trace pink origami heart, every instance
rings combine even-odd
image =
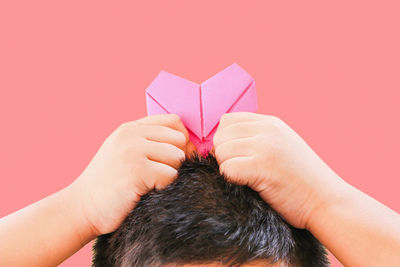
[[[161,114],[178,114],[189,131],[190,138],[201,154],[207,153],[212,147],[212,141],[221,116],[225,113],[242,111],[253,112],[257,111],[257,99],[255,83],[254,79],[236,63],[228,67],[207,80],[200,85],[164,71],[161,71],[155,79],[148,87],[146,91],[147,110],[148,115]]]

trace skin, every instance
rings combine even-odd
[[[162,115],[148,117],[121,125],[108,137],[83,173],[68,187],[38,202],[0,220],[0,266],[33,266],[56,266],[98,235],[111,232],[115,230],[140,199],[141,196],[154,188],[164,188],[176,178],[177,168],[185,157],[185,152],[189,153],[193,146],[189,141],[187,131],[177,115]]]
[[[233,182],[251,187],[289,222],[296,227],[309,229],[345,266],[400,266],[400,215],[349,185],[330,169],[292,129],[275,117],[251,113],[232,113],[223,116],[214,138],[214,152],[220,165],[220,170]],[[182,159],[194,149],[189,141],[187,131],[177,115],[157,115],[124,124],[109,136],[84,172],[68,187],[38,202],[0,220],[0,266],[53,266],[60,263],[98,235],[114,231],[133,208],[142,196],[154,188],[164,188],[176,178],[176,171]]]
[[[243,267],[285,267],[288,266],[280,263],[270,264],[269,261],[265,260],[255,260],[242,265],[240,266]],[[181,267],[224,267],[225,265],[215,262],[217,263],[203,264],[188,264]],[[167,267],[176,267],[174,266],[164,266]]]
[[[346,183],[325,164],[298,134],[276,117],[250,113],[233,113],[223,115],[214,138],[215,154],[220,165],[221,172],[225,174],[232,182],[250,186],[291,224],[296,227],[308,229],[318,239],[346,266],[400,266],[400,215]]]

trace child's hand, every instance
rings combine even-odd
[[[148,117],[135,121],[123,124],[108,137],[86,169],[81,175],[71,186],[79,189],[82,198],[78,204],[83,206],[86,217],[96,235],[103,234],[114,231],[133,208],[143,195],[155,188],[160,189],[165,187],[174,180],[181,162],[185,157],[185,151],[192,148],[186,129],[177,115],[158,115]]]
[[[327,205],[324,201],[334,198],[330,198],[342,180],[337,176],[330,169],[311,149],[300,136],[279,119],[275,117],[251,113],[229,113],[222,117],[217,131],[214,138],[215,154],[220,165],[220,170],[233,182],[249,186],[259,193],[261,197],[283,216],[291,224],[300,228],[307,228],[308,221],[313,211]]]

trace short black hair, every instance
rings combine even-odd
[[[295,228],[285,222],[283,218],[261,199],[257,192],[246,186],[241,186],[227,182],[219,171],[219,166],[215,158],[210,154],[205,157],[195,155],[185,160],[179,169],[177,179],[165,189],[152,191],[142,197],[140,201],[115,232],[98,237],[94,247],[93,267],[114,266],[152,266],[157,267],[166,265],[203,264],[219,262],[229,266],[239,266],[253,260],[267,259],[269,263],[282,262],[292,266],[329,266],[326,250],[309,231]]]

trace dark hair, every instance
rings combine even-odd
[[[99,236],[94,246],[93,266],[153,266],[215,263],[220,262],[225,265],[236,266],[257,259],[267,259],[270,263],[283,262],[291,266],[329,266],[325,249],[307,230],[294,228],[284,221],[281,216],[259,197],[258,193],[248,187],[228,183],[220,173],[218,164],[215,158],[209,154],[206,158],[195,155],[183,162],[178,172],[178,178],[164,190],[153,190],[143,197],[134,209],[115,232]]]

